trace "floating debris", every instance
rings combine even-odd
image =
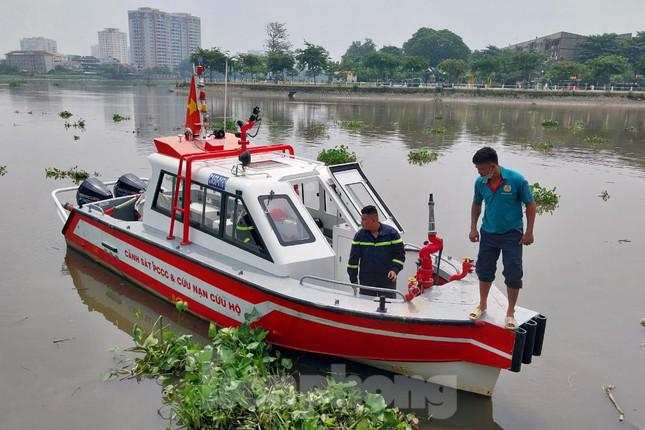
[[[619,406],[612,393],[612,390],[616,389],[615,385],[610,384],[610,385],[605,386],[601,386],[601,387],[605,392],[616,409],[619,413],[619,421],[622,422],[624,421],[624,412],[620,406]]]
[[[60,118],[67,119],[74,115],[70,112],[66,110],[63,111],[59,113]]]
[[[76,135],[73,135],[74,140],[76,141],[80,139],[80,136]]]
[[[607,202],[610,197],[610,196],[607,190],[603,190],[598,196],[599,197],[604,201]]]
[[[55,344],[64,342],[74,340],[75,338],[73,337],[71,338],[67,338],[57,339],[53,340],[54,345]]]
[[[618,242],[619,244],[624,243],[631,243],[631,240],[625,239],[619,239]]]
[[[641,326],[645,327],[645,318],[642,318],[640,322]]]
[[[130,120],[130,117],[126,116],[123,116],[117,113],[115,113],[112,118],[114,122],[119,122],[127,120]]]
[[[62,179],[68,178],[72,179],[75,184],[79,184],[90,176],[90,174],[84,170],[80,170],[75,166],[67,170],[63,170],[58,168],[45,168],[45,174],[47,178],[52,178],[57,180]],[[94,172],[94,176],[101,176],[96,172]]]

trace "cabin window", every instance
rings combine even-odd
[[[195,228],[218,238],[222,238],[227,242],[267,259],[271,259],[250,215],[241,198],[192,181],[190,189],[191,194],[190,207],[190,225]],[[170,216],[173,196],[176,182],[176,175],[162,171],[152,208],[165,215]],[[182,208],[183,194],[183,183],[180,183],[180,192],[177,205]],[[175,220],[182,222],[183,218],[181,212],[177,212]]]
[[[165,172],[161,172],[160,178],[152,206],[153,209],[166,215],[170,216],[173,199],[176,183],[176,175]],[[178,205],[181,205],[183,194],[183,182],[180,186]],[[182,220],[181,213],[176,213],[176,219],[180,221]]]
[[[271,195],[269,196],[260,196],[259,201],[280,243],[284,246],[288,246],[311,242],[315,240],[313,235],[292,202],[287,195]]]
[[[242,199],[237,196],[227,195],[226,200],[226,226],[224,230],[224,234],[226,239],[243,248],[247,248],[255,253],[261,254],[266,254],[266,249],[263,244],[258,230]]]
[[[377,208],[379,219],[383,220],[387,218],[378,205],[363,182],[358,182],[354,183],[348,184],[345,187],[350,197],[356,204],[356,208],[359,210],[366,206],[371,205],[375,206]],[[360,224],[360,215],[358,221]]]

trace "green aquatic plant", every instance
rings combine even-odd
[[[411,150],[408,154],[408,161],[412,164],[420,165],[424,165],[429,163],[438,159],[439,154],[426,148],[422,148],[418,150]]]
[[[305,137],[311,139],[324,139],[329,137],[327,129],[327,126],[323,123],[313,121],[307,124],[302,130]]]
[[[86,123],[84,119],[81,118],[72,124],[74,128],[85,129],[85,127]]]
[[[626,131],[630,133],[637,133],[637,128],[634,126],[629,126],[625,128],[625,132]]]
[[[576,121],[575,121],[571,128],[572,132],[575,134],[585,129],[586,125],[583,121],[578,120]]]
[[[322,162],[329,166],[330,165],[340,164],[354,162],[358,159],[355,152],[351,152],[346,145],[340,145],[333,148],[325,149],[321,150],[318,155],[317,160]]]
[[[340,121],[339,123],[341,127],[347,129],[351,131],[356,131],[362,129],[365,125],[363,121],[357,120],[350,120],[348,121]]]
[[[547,153],[551,152],[553,150],[554,146],[550,141],[545,141],[541,142],[537,142],[529,145],[532,149],[540,152]]]
[[[79,170],[77,166],[75,166],[67,170],[51,167],[45,169],[45,176],[48,178],[52,178],[58,180],[69,178],[76,184],[78,184],[89,177],[91,175],[87,171]],[[99,172],[94,172],[94,176],[100,176]]]
[[[412,414],[405,415],[396,408],[389,408],[381,395],[360,391],[354,381],[344,383],[328,378],[326,386],[315,388],[307,392],[299,392],[290,374],[293,364],[290,359],[283,357],[265,341],[267,332],[260,328],[254,328],[245,323],[236,328],[218,328],[211,323],[209,330],[210,343],[201,346],[188,335],[178,335],[168,331],[160,317],[147,334],[136,323],[133,330],[133,346],[125,351],[138,354],[131,363],[111,372],[107,377],[145,378],[156,379],[163,387],[163,403],[170,411],[170,426],[191,429],[330,429],[334,430],[357,429],[415,429],[419,420]]]
[[[584,137],[584,141],[591,144],[595,145],[604,144],[608,143],[608,139],[601,136],[595,135],[589,135]]]
[[[58,114],[61,118],[66,119],[70,118],[73,114],[70,112],[66,110],[64,110]]]
[[[559,196],[556,192],[556,187],[550,189],[543,187],[537,182],[530,186],[534,199],[536,203],[536,209],[538,214],[548,213],[552,213],[559,205]]]
[[[1,167],[0,165],[0,176],[2,176],[6,175],[7,171],[7,167],[6,165],[2,165]]]
[[[227,119],[226,122],[226,131],[233,132],[237,131],[237,124],[235,120],[231,119]],[[220,122],[213,123],[211,128],[214,130],[221,130],[225,127],[223,121],[218,121]]]
[[[442,126],[438,127],[423,128],[423,134],[428,135],[446,134],[447,130],[446,128]]]
[[[546,119],[540,124],[545,128],[555,128],[559,126],[559,122],[557,120],[553,119]]]
[[[27,81],[24,79],[11,79],[10,81],[9,79],[8,86],[11,88],[17,88],[22,86]]]
[[[130,120],[130,117],[126,116],[123,116],[117,113],[116,113],[112,115],[113,122],[119,122],[127,120]]]

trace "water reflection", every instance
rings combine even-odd
[[[495,429],[500,428],[493,420],[492,399],[470,393],[461,392],[405,378],[397,379],[396,375],[348,361],[326,356],[282,350],[283,354],[292,357],[296,370],[296,380],[302,388],[310,388],[330,374],[338,380],[355,380],[372,391],[380,390],[386,398],[394,399],[400,406],[408,406],[407,410],[417,413],[420,418],[430,415],[434,417],[431,423],[424,423],[421,428],[436,429],[467,428]],[[188,314],[179,315],[173,306],[127,281],[75,251],[68,248],[62,270],[70,274],[77,293],[90,312],[98,312],[119,329],[130,334],[135,322],[145,330],[150,330],[159,316],[163,316],[164,320],[175,333],[190,333],[200,342],[207,342],[208,323]],[[140,315],[138,321],[135,316],[137,310]]]

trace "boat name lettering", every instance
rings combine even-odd
[[[225,190],[226,183],[229,178],[225,176],[219,174],[213,173],[211,173],[208,179],[208,185],[220,190]]]
[[[166,269],[158,265],[154,262],[136,254],[126,249],[124,254],[129,259],[138,264],[175,283],[180,287],[188,290],[200,297],[209,300],[214,303],[239,315],[241,314],[241,308],[239,304],[228,301],[223,297],[213,292],[209,292],[200,286],[183,277],[170,272]]]

